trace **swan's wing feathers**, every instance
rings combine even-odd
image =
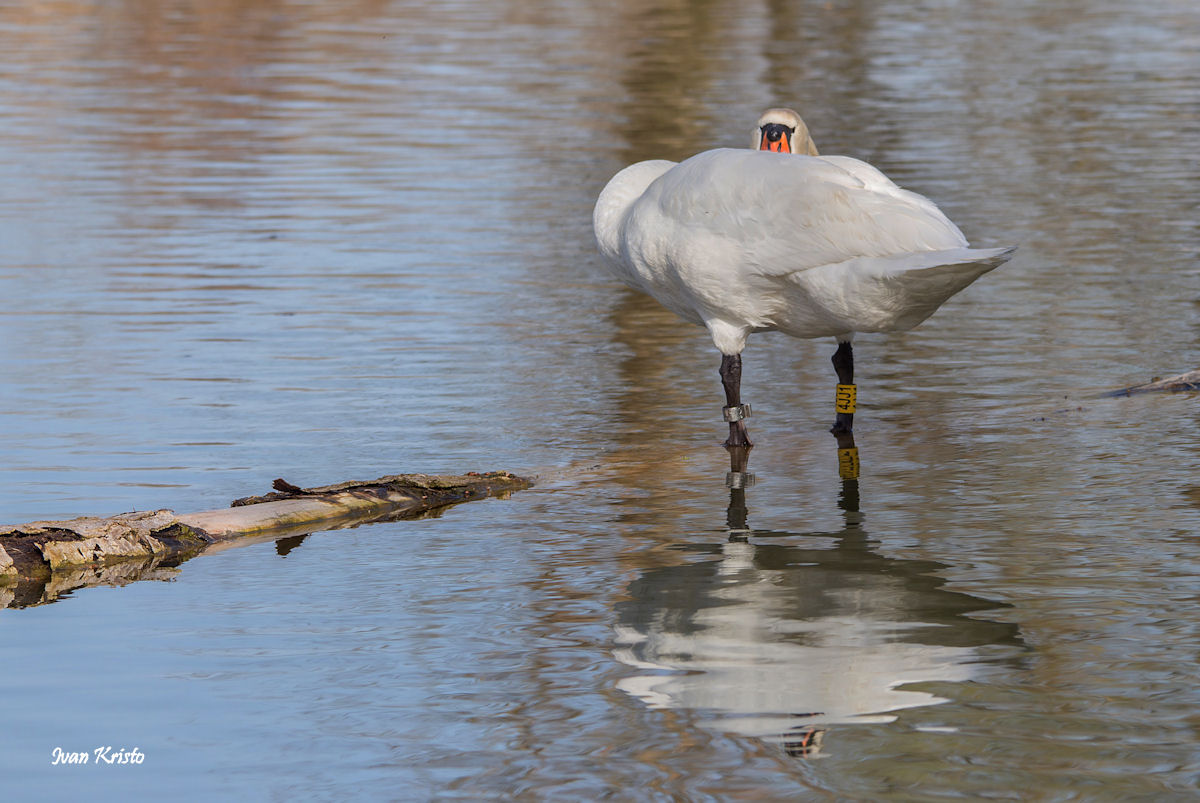
[[[927,199],[897,187],[874,167],[848,157],[812,157],[733,150],[714,150],[697,155],[664,173],[649,189],[642,201],[657,204],[663,219],[711,238],[726,238],[738,246],[740,270],[769,277],[866,256],[882,256],[966,246],[962,233]]]
[[[819,157],[824,161],[840,168],[862,182],[864,189],[902,201],[902,206],[909,209],[911,213],[919,214],[927,225],[938,223],[951,235],[965,240],[958,229],[932,201],[917,193],[903,189],[897,185],[877,168],[870,164],[851,157],[833,155]]]
[[[956,226],[928,199],[898,187],[872,166],[847,157],[819,157],[809,161],[824,162],[828,170],[781,170],[777,181],[784,186],[775,193],[786,198],[786,206],[777,212],[791,216],[795,223],[772,226],[774,237],[754,243],[753,252],[761,270],[768,275],[778,275],[862,257],[887,257],[907,253],[963,247],[968,243]]]

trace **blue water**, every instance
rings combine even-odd
[[[1197,784],[1195,610],[1200,558],[1194,394],[1101,398],[1105,391],[1196,367],[1197,14],[1183,3],[995,4],[685,4],[673,7],[382,2],[334,5],[287,1],[215,5],[111,3],[0,9],[0,505],[4,523],[164,507],[193,512],[266,490],[276,476],[309,486],[402,472],[512,471],[539,478],[533,490],[449,508],[439,516],[227,548],[122,586],[50,585],[36,600],[0,595],[0,659],[6,678],[0,765],[12,800],[116,799],[165,793],[180,799],[938,799],[942,798],[1191,799]],[[607,279],[591,241],[590,206],[606,179],[627,162],[745,144],[759,111],[777,103],[799,108],[823,152],[856,155],[938,202],[976,245],[1021,243],[1019,255],[906,335],[857,339],[859,480],[842,479],[832,436],[832,344],[755,335],[745,355],[744,397],[754,405],[753,486],[729,489],[716,354],[706,335]],[[108,746],[142,753],[141,764],[54,766],[53,751],[88,752]]]

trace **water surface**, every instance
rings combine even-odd
[[[0,614],[7,696],[0,760],[15,798],[60,799],[171,791],[181,798],[332,799],[927,798],[1184,799],[1196,793],[1200,524],[1194,395],[1100,398],[1102,392],[1197,366],[1198,19],[1190,3],[691,3],[594,8],[582,3],[157,3],[101,2],[0,9],[0,371],[0,520],[11,522],[158,507],[200,511],[267,488],[276,476],[306,486],[405,471],[509,470],[541,477],[535,490],[455,507],[438,516],[257,544],[200,557],[159,581],[88,589]],[[590,237],[590,206],[606,179],[627,162],[745,144],[759,111],[780,103],[800,109],[823,152],[857,155],[940,204],[976,245],[1020,243],[1020,254],[908,334],[858,338],[858,480],[843,478],[831,435],[832,344],[755,335],[745,355],[744,397],[754,404],[753,486],[727,488],[716,353],[706,335],[606,278]],[[88,751],[106,744],[146,754],[140,766],[51,766],[52,749]]]

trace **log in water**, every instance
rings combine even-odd
[[[60,591],[87,585],[118,584],[165,572],[182,562],[219,545],[251,542],[253,536],[297,535],[378,521],[417,517],[459,502],[506,494],[530,486],[530,480],[505,472],[446,476],[417,474],[390,475],[366,482],[349,482],[304,489],[280,479],[274,482],[274,493],[235,500],[229,508],[182,514],[167,510],[130,512],[108,517],[83,517],[65,521],[38,521],[16,526],[0,526],[0,586],[17,586],[6,603],[28,605],[56,597]]]
[[[1200,369],[1165,378],[1156,378],[1149,382],[1121,389],[1107,395],[1111,396],[1124,396],[1147,392],[1175,392],[1200,390]]]

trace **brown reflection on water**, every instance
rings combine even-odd
[[[622,61],[621,83],[626,93],[620,104],[620,128],[625,145],[621,156],[629,163],[651,158],[682,159],[697,152],[697,144],[711,141],[714,122],[703,99],[711,92],[713,82],[728,69],[728,41],[723,34],[731,16],[728,4],[717,2],[691,2],[687,0],[675,0],[669,3],[652,5],[632,4],[624,7],[620,28],[624,31],[638,31],[638,36],[628,38],[629,45]]]

